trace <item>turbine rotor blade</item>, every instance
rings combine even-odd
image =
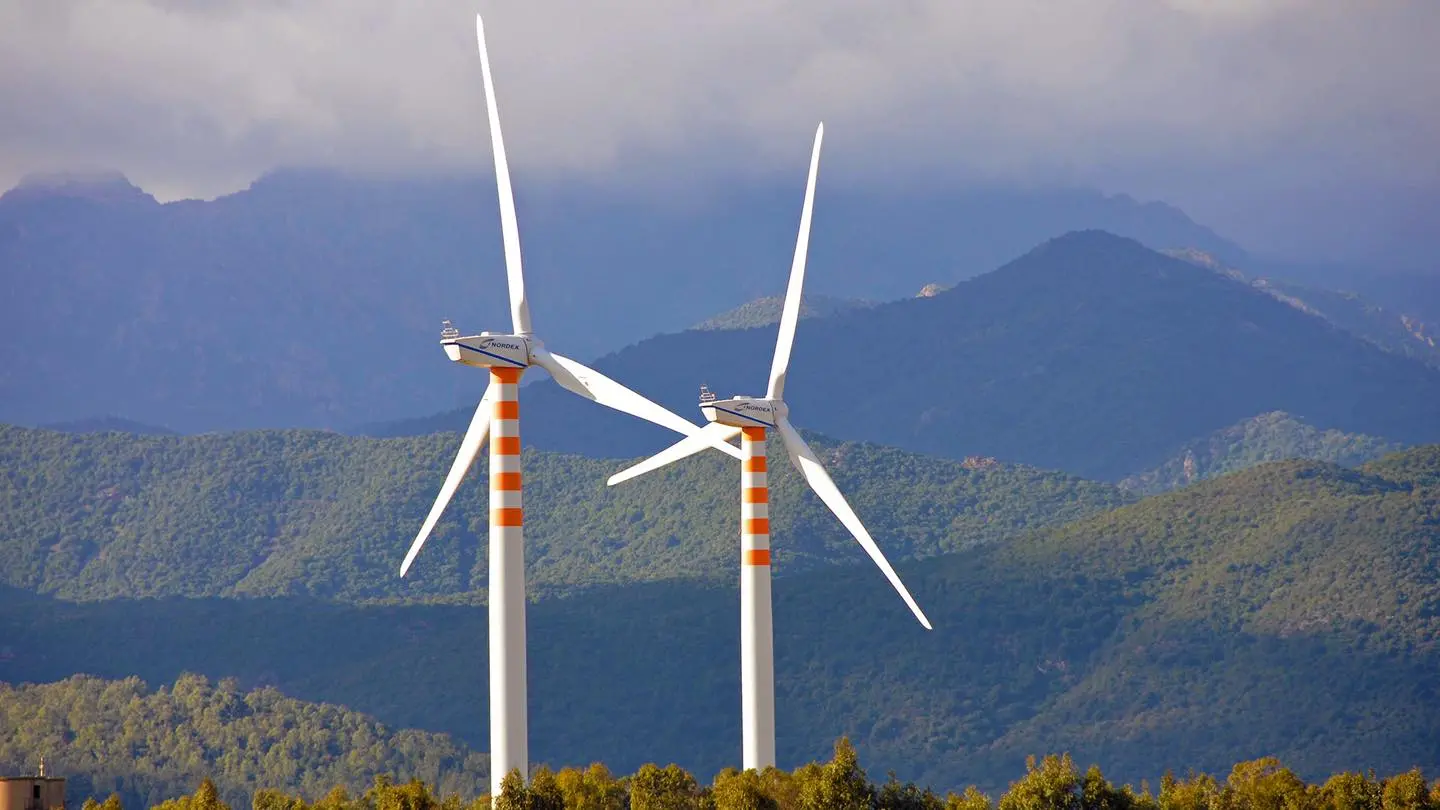
[[[669,447],[642,461],[611,476],[606,483],[611,486],[639,476],[712,447],[710,435],[726,442],[741,432],[741,428],[715,423],[710,423],[700,430],[701,435],[687,436]]]
[[[926,630],[932,629],[931,624],[888,562],[883,554],[808,445],[785,417],[778,420],[778,428],[783,442],[791,461],[815,492],[845,526],[878,566]]]
[[[455,460],[423,525],[412,544],[400,568],[400,575],[404,577],[436,524],[484,445],[489,433],[493,388],[488,387],[478,405],[463,439]]]
[[[767,393],[767,398],[774,399],[782,398],[786,376],[800,309],[809,239],[818,166],[823,136],[823,122],[817,128],[795,251],[781,317]]]
[[[484,33],[482,18],[477,14],[477,36],[494,160],[513,328],[517,334],[530,334],[532,330],[528,305],[525,293],[519,233],[513,194]]]
[[[738,459],[741,455],[740,451],[712,434],[703,434],[701,428],[600,373],[578,362],[537,346],[531,350],[535,363],[549,372],[558,384],[574,393],[603,405],[658,424],[687,436],[703,436],[707,444]]]

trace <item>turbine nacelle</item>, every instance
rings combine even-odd
[[[729,399],[721,400],[701,400],[700,405],[703,414],[709,422],[738,428],[755,427],[774,429],[778,427],[779,421],[787,415],[788,409],[783,401],[776,399],[746,397],[737,395]]]
[[[539,342],[529,336],[483,332],[478,335],[468,336],[443,335],[441,343],[448,357],[453,361],[469,366],[487,368],[525,368],[533,364],[532,346]]]

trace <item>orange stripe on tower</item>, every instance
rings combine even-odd
[[[743,459],[743,472],[767,472],[766,456],[753,456],[748,458]]]
[[[743,564],[757,566],[766,566],[770,565],[770,551],[767,549],[754,549],[750,550],[745,550],[742,555]]]
[[[766,429],[762,427],[743,427],[742,432],[747,439],[758,442],[766,440]]]
[[[497,419],[517,419],[519,416],[519,404],[517,400],[498,400],[494,402],[494,409],[493,416]]]
[[[496,437],[492,439],[492,453],[499,455],[507,455],[512,456],[519,455],[521,451],[520,440],[519,436],[508,436],[506,437]]]
[[[764,487],[749,487],[744,490],[742,496],[744,503],[768,503],[768,488]]]
[[[519,380],[522,369],[505,367],[491,367],[491,371],[492,377],[502,383],[515,383]]]
[[[750,535],[768,535],[769,531],[768,518],[748,518],[744,520],[744,533]]]
[[[502,472],[495,475],[495,479],[493,488],[498,491],[520,491],[522,488],[522,474],[519,472]]]
[[[518,527],[523,525],[523,510],[520,508],[497,508],[492,510],[491,517],[491,524],[495,526],[508,527]]]

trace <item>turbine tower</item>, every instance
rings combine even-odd
[[[612,486],[713,446],[716,439],[726,441],[741,433],[741,584],[742,765],[746,769],[761,769],[775,765],[775,726],[773,649],[766,438],[769,430],[778,431],[790,460],[818,496],[862,546],[927,630],[932,626],[815,455],[790,422],[783,394],[790,355],[799,315],[814,196],[824,124],[817,128],[793,262],[780,322],[767,393],[763,398],[737,396],[721,401],[703,387],[699,404],[709,423],[699,435],[689,436],[654,456],[612,476],[607,482]]]
[[[675,414],[576,361],[548,351],[533,334],[524,285],[517,220],[481,18],[477,14],[477,34],[498,191],[513,333],[464,336],[447,321],[440,341],[451,361],[490,370],[490,382],[471,420],[455,460],[430,511],[401,566],[400,575],[404,577],[491,433],[494,437],[490,451],[489,588],[490,749],[492,796],[499,797],[501,780],[512,770],[528,773],[528,744],[525,623],[525,578],[523,549],[518,384],[522,373],[533,364],[545,369],[561,387],[598,403],[664,426],[739,457],[737,449]]]

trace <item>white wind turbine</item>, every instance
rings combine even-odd
[[[742,435],[741,514],[741,588],[742,768],[759,769],[775,765],[775,730],[773,648],[766,445],[766,430],[778,430],[789,458],[811,487],[872,558],[926,630],[932,626],[815,455],[790,422],[783,392],[800,307],[816,179],[824,126],[817,128],[795,252],[765,398],[738,396],[719,401],[702,386],[700,406],[709,423],[704,430],[609,478],[612,486],[713,446],[716,438],[727,442],[738,433]]]
[[[495,434],[490,451],[489,590],[490,747],[492,796],[499,796],[501,779],[512,770],[528,772],[528,744],[525,629],[525,593],[517,387],[521,374],[532,364],[547,370],[559,385],[581,396],[683,433],[740,458],[740,452],[724,441],[703,433],[701,428],[576,361],[546,350],[533,333],[524,287],[518,227],[482,23],[477,14],[477,34],[497,184],[513,329],[513,334],[484,333],[464,337],[446,321],[441,342],[449,358],[461,364],[489,369],[491,380],[473,416],[455,460],[431,510],[399,569],[403,578],[491,433]]]

